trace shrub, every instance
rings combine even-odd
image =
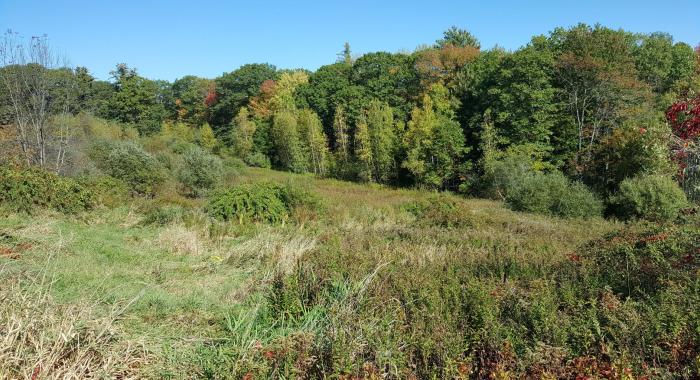
[[[577,182],[573,183],[560,173],[534,173],[526,176],[509,191],[506,197],[506,202],[513,210],[553,215],[568,218],[585,218],[602,215],[602,204],[586,186]]]
[[[158,207],[151,210],[146,213],[145,217],[141,223],[145,225],[166,225],[181,219],[183,217],[185,210],[183,207],[176,205],[166,205],[164,206]]]
[[[163,164],[150,154],[145,151],[139,146],[131,142],[113,141],[104,141],[94,144],[90,151],[90,156],[95,162],[98,168],[108,175],[125,182],[133,193],[144,195],[153,195],[158,187],[166,178],[165,171]]]
[[[657,175],[643,175],[622,181],[619,191],[612,199],[612,204],[615,214],[624,219],[645,219],[655,221],[662,221],[674,219],[678,216],[680,210],[688,204],[685,194],[675,181],[665,176]]]
[[[278,223],[286,221],[294,210],[301,207],[311,207],[318,209],[320,203],[314,195],[298,187],[289,185],[283,186],[275,184],[264,183],[262,184],[245,184],[220,192],[212,197],[208,206],[208,213],[217,218],[225,220],[237,220],[241,223],[247,221]]]
[[[128,186],[122,181],[109,176],[84,176],[78,178],[78,181],[93,192],[97,203],[103,205],[110,207],[114,207],[124,203],[124,201],[128,198],[129,194]]]
[[[432,195],[425,200],[409,202],[401,206],[402,209],[417,217],[419,224],[433,225],[450,228],[455,227],[468,226],[472,224],[472,218],[468,209],[461,203],[452,197],[444,195]]]
[[[38,168],[22,169],[14,169],[7,167],[0,167],[0,203],[14,211],[25,212],[31,212],[36,208],[47,208],[66,213],[75,213],[91,209],[95,203],[93,192],[77,181],[71,178],[61,177],[55,174]]]
[[[253,167],[266,168],[271,168],[271,162],[268,156],[260,152],[255,152],[250,154],[245,158],[245,162],[249,165]]]
[[[210,153],[199,147],[194,146],[187,150],[183,155],[181,164],[177,174],[178,179],[185,187],[189,195],[196,197],[200,196],[207,191],[215,187],[222,177],[222,163],[220,158]]]

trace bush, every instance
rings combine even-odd
[[[671,220],[677,217],[681,209],[687,205],[687,200],[685,194],[675,181],[665,176],[655,175],[643,175],[622,181],[619,191],[611,200],[614,213],[624,219],[645,219],[655,221],[664,221]]]
[[[187,150],[182,157],[182,162],[177,173],[178,180],[185,186],[188,194],[194,197],[200,196],[207,191],[215,187],[222,177],[222,163],[220,158],[210,153],[199,147],[194,146]]]
[[[249,165],[253,167],[266,168],[271,168],[271,162],[268,156],[259,152],[255,152],[250,154],[245,158],[245,162]]]
[[[310,207],[318,209],[319,201],[314,195],[300,188],[289,185],[283,186],[275,184],[264,183],[262,184],[244,184],[218,193],[211,197],[208,207],[209,214],[217,218],[225,220],[237,220],[241,223],[247,221],[278,223],[286,221],[294,210],[301,207]]]
[[[506,201],[510,208],[517,211],[522,211],[553,215],[568,218],[586,218],[602,215],[602,204],[586,186],[577,182],[573,183],[560,173],[535,173],[526,176],[509,191],[506,197]]]
[[[93,192],[97,203],[103,205],[110,207],[115,207],[123,204],[129,195],[128,186],[122,181],[109,176],[84,176],[78,178],[78,181]]]
[[[176,205],[165,205],[151,210],[146,213],[145,217],[141,223],[145,225],[166,225],[172,223],[181,219],[185,213],[185,209],[183,207]]]
[[[95,204],[93,192],[77,181],[71,178],[61,177],[53,173],[38,168],[22,169],[14,169],[7,167],[0,167],[0,203],[14,211],[31,213],[35,208],[47,208],[66,213],[75,213],[93,208]]]
[[[452,197],[444,195],[432,195],[425,200],[409,202],[400,206],[403,210],[415,216],[419,224],[439,226],[448,228],[468,226],[472,225],[472,217],[469,209],[463,204]]]
[[[131,142],[113,141],[105,141],[94,144],[89,154],[99,169],[110,176],[125,182],[133,193],[144,195],[153,195],[157,187],[166,179],[165,170],[162,163],[153,156],[145,151],[139,146]]]

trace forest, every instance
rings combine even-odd
[[[436,41],[409,51],[354,54],[348,42],[318,70],[278,68],[268,63],[249,63],[211,79],[188,74],[171,82],[146,78],[126,63],[118,63],[107,81],[96,79],[86,67],[69,67],[44,36],[26,38],[10,29],[0,41],[0,282],[0,379],[119,378],[268,378],[683,379],[700,378],[700,87],[700,50],[663,32],[639,33],[580,23],[536,36],[519,49],[485,48],[467,29],[451,26]]]

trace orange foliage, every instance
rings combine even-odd
[[[420,52],[416,62],[416,68],[421,75],[424,86],[429,87],[429,85],[438,82],[448,85],[454,78],[458,70],[474,60],[479,54],[479,49],[471,46],[462,47],[458,47],[451,44],[448,44],[440,49],[431,49]]]
[[[271,116],[272,112],[270,105],[270,101],[275,95],[277,88],[277,83],[273,80],[266,80],[260,85],[260,94],[250,99],[249,107],[253,115],[260,118],[267,118]]]

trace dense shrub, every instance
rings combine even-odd
[[[318,199],[310,193],[298,187],[289,185],[283,186],[275,184],[264,183],[262,184],[244,184],[219,192],[211,197],[208,207],[209,214],[217,218],[225,220],[252,221],[260,222],[279,223],[286,221],[296,208],[307,206],[318,209]]]
[[[458,227],[471,225],[472,218],[468,209],[461,203],[452,197],[445,195],[433,195],[424,200],[410,202],[402,205],[401,208],[416,217],[419,224],[428,225],[434,225],[444,227]]]
[[[622,181],[619,191],[611,200],[615,214],[624,219],[632,219],[636,218],[657,221],[662,221],[674,219],[682,208],[688,204],[685,194],[675,181],[667,177],[658,175],[644,175]]]
[[[94,193],[88,188],[72,178],[61,177],[53,173],[38,168],[22,169],[15,169],[7,167],[0,167],[0,204],[14,211],[31,212],[36,208],[47,208],[66,213],[75,213],[91,209],[95,204]]]
[[[263,168],[271,168],[271,162],[268,156],[260,152],[254,152],[245,157],[245,161],[249,166]]]
[[[115,207],[124,203],[129,196],[128,186],[122,181],[109,176],[92,176],[88,175],[79,177],[78,181],[94,193],[95,199],[98,204],[110,207]]]
[[[145,151],[138,145],[132,142],[112,141],[103,141],[93,145],[90,151],[90,156],[96,164],[98,168],[108,175],[125,182],[133,193],[144,195],[153,195],[157,187],[166,179],[165,170],[162,163],[153,156]]]
[[[509,191],[506,197],[506,202],[513,210],[546,214],[569,218],[587,218],[601,215],[602,209],[602,204],[586,186],[577,182],[572,182],[560,173],[534,173],[526,176]]]
[[[222,175],[222,163],[220,158],[199,147],[193,146],[182,154],[182,161],[177,173],[178,180],[184,185],[188,194],[195,197],[200,196],[217,185],[221,179]]]
[[[166,225],[174,222],[180,220],[183,216],[186,210],[182,207],[177,205],[165,205],[163,206],[154,208],[148,211],[145,216],[141,223],[145,225]]]

